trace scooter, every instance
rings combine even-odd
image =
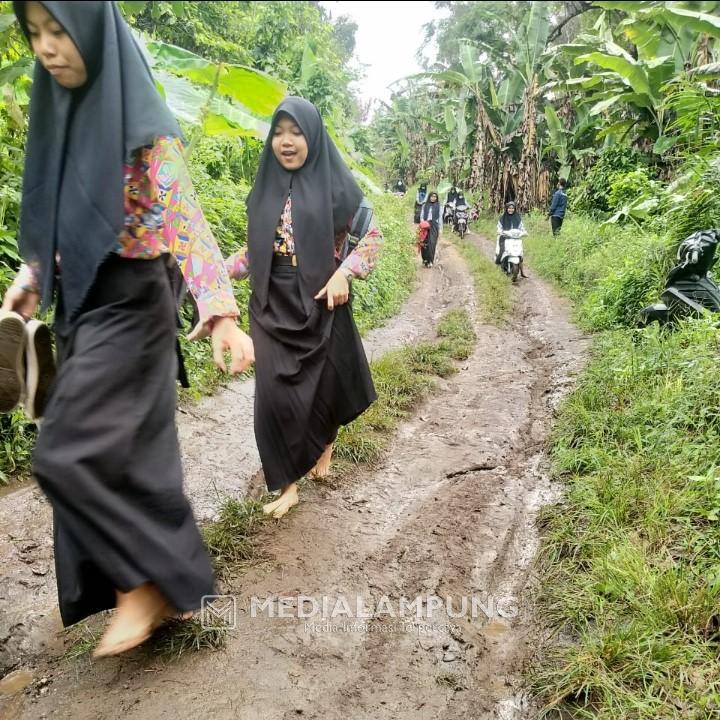
[[[455,209],[454,204],[450,203],[446,203],[444,207],[443,214],[443,223],[446,225],[454,225],[455,219]]]
[[[712,229],[695,232],[680,244],[677,254],[677,264],[668,274],[665,288],[661,295],[662,302],[648,306],[640,312],[639,321],[640,326],[646,326],[655,321],[661,324],[672,323],[680,317],[700,317],[708,311],[720,313],[720,288],[709,273],[717,261],[715,255],[720,238],[720,230]]]
[[[496,245],[496,263],[500,265],[502,269],[511,279],[513,283],[517,282],[518,278],[521,274],[524,251],[522,239],[528,232],[519,228],[509,230],[505,230],[498,238]]]
[[[455,229],[462,239],[467,231],[468,217],[468,212],[466,208],[461,209],[456,209],[455,216]]]

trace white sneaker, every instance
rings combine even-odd
[[[27,325],[27,343],[25,356],[27,373],[26,380],[27,390],[25,404],[25,411],[32,420],[39,420],[43,417],[50,388],[55,378],[56,370],[52,344],[52,336],[48,326],[37,320],[30,320]]]
[[[26,343],[25,323],[19,314],[9,311],[0,310],[0,413],[10,413],[22,400],[25,393],[24,354]]]

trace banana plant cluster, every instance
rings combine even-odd
[[[404,95],[436,96],[427,117],[430,142],[441,145],[433,165],[410,170],[461,182],[495,208],[511,195],[525,209],[544,206],[554,177],[577,178],[602,148],[617,143],[633,145],[657,158],[655,162],[670,167],[689,153],[717,154],[720,137],[720,63],[715,62],[715,44],[720,35],[720,2],[617,2],[601,0],[580,7],[581,18],[565,28],[564,11],[576,3],[529,3],[521,25],[500,43],[458,41],[458,55],[452,67],[416,76]],[[393,123],[397,134],[407,138],[406,119],[388,109],[383,120],[386,126]],[[648,212],[641,202],[637,213]]]

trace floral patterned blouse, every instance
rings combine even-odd
[[[239,313],[222,255],[198,201],[184,157],[182,144],[177,137],[160,137],[154,145],[141,148],[124,168],[125,196],[125,227],[114,250],[119,256],[135,259],[151,259],[170,253],[176,258],[189,290],[195,299],[202,323],[216,316],[236,317]],[[27,290],[37,291],[37,273],[34,267],[26,264],[21,267],[14,283]]]
[[[375,267],[383,239],[379,230],[373,226],[359,242],[357,246],[341,264],[342,268],[350,270],[355,278],[366,279]],[[295,255],[295,243],[292,225],[292,199],[290,195],[280,217],[275,239],[274,248],[275,254],[290,255]],[[249,274],[249,261],[246,247],[226,259],[226,265],[231,278],[236,279],[246,279]],[[339,260],[345,242],[347,233],[340,233],[335,240],[335,255]]]

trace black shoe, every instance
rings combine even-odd
[[[26,342],[26,330],[24,321],[19,314],[8,311],[0,311],[0,413],[9,413],[22,401],[25,391],[25,384],[23,359]]]
[[[38,420],[43,417],[50,388],[55,378],[56,370],[50,329],[43,323],[33,319],[27,325],[27,338],[26,359],[27,377],[26,381],[27,393],[25,404],[25,409],[28,416],[34,420]]]

